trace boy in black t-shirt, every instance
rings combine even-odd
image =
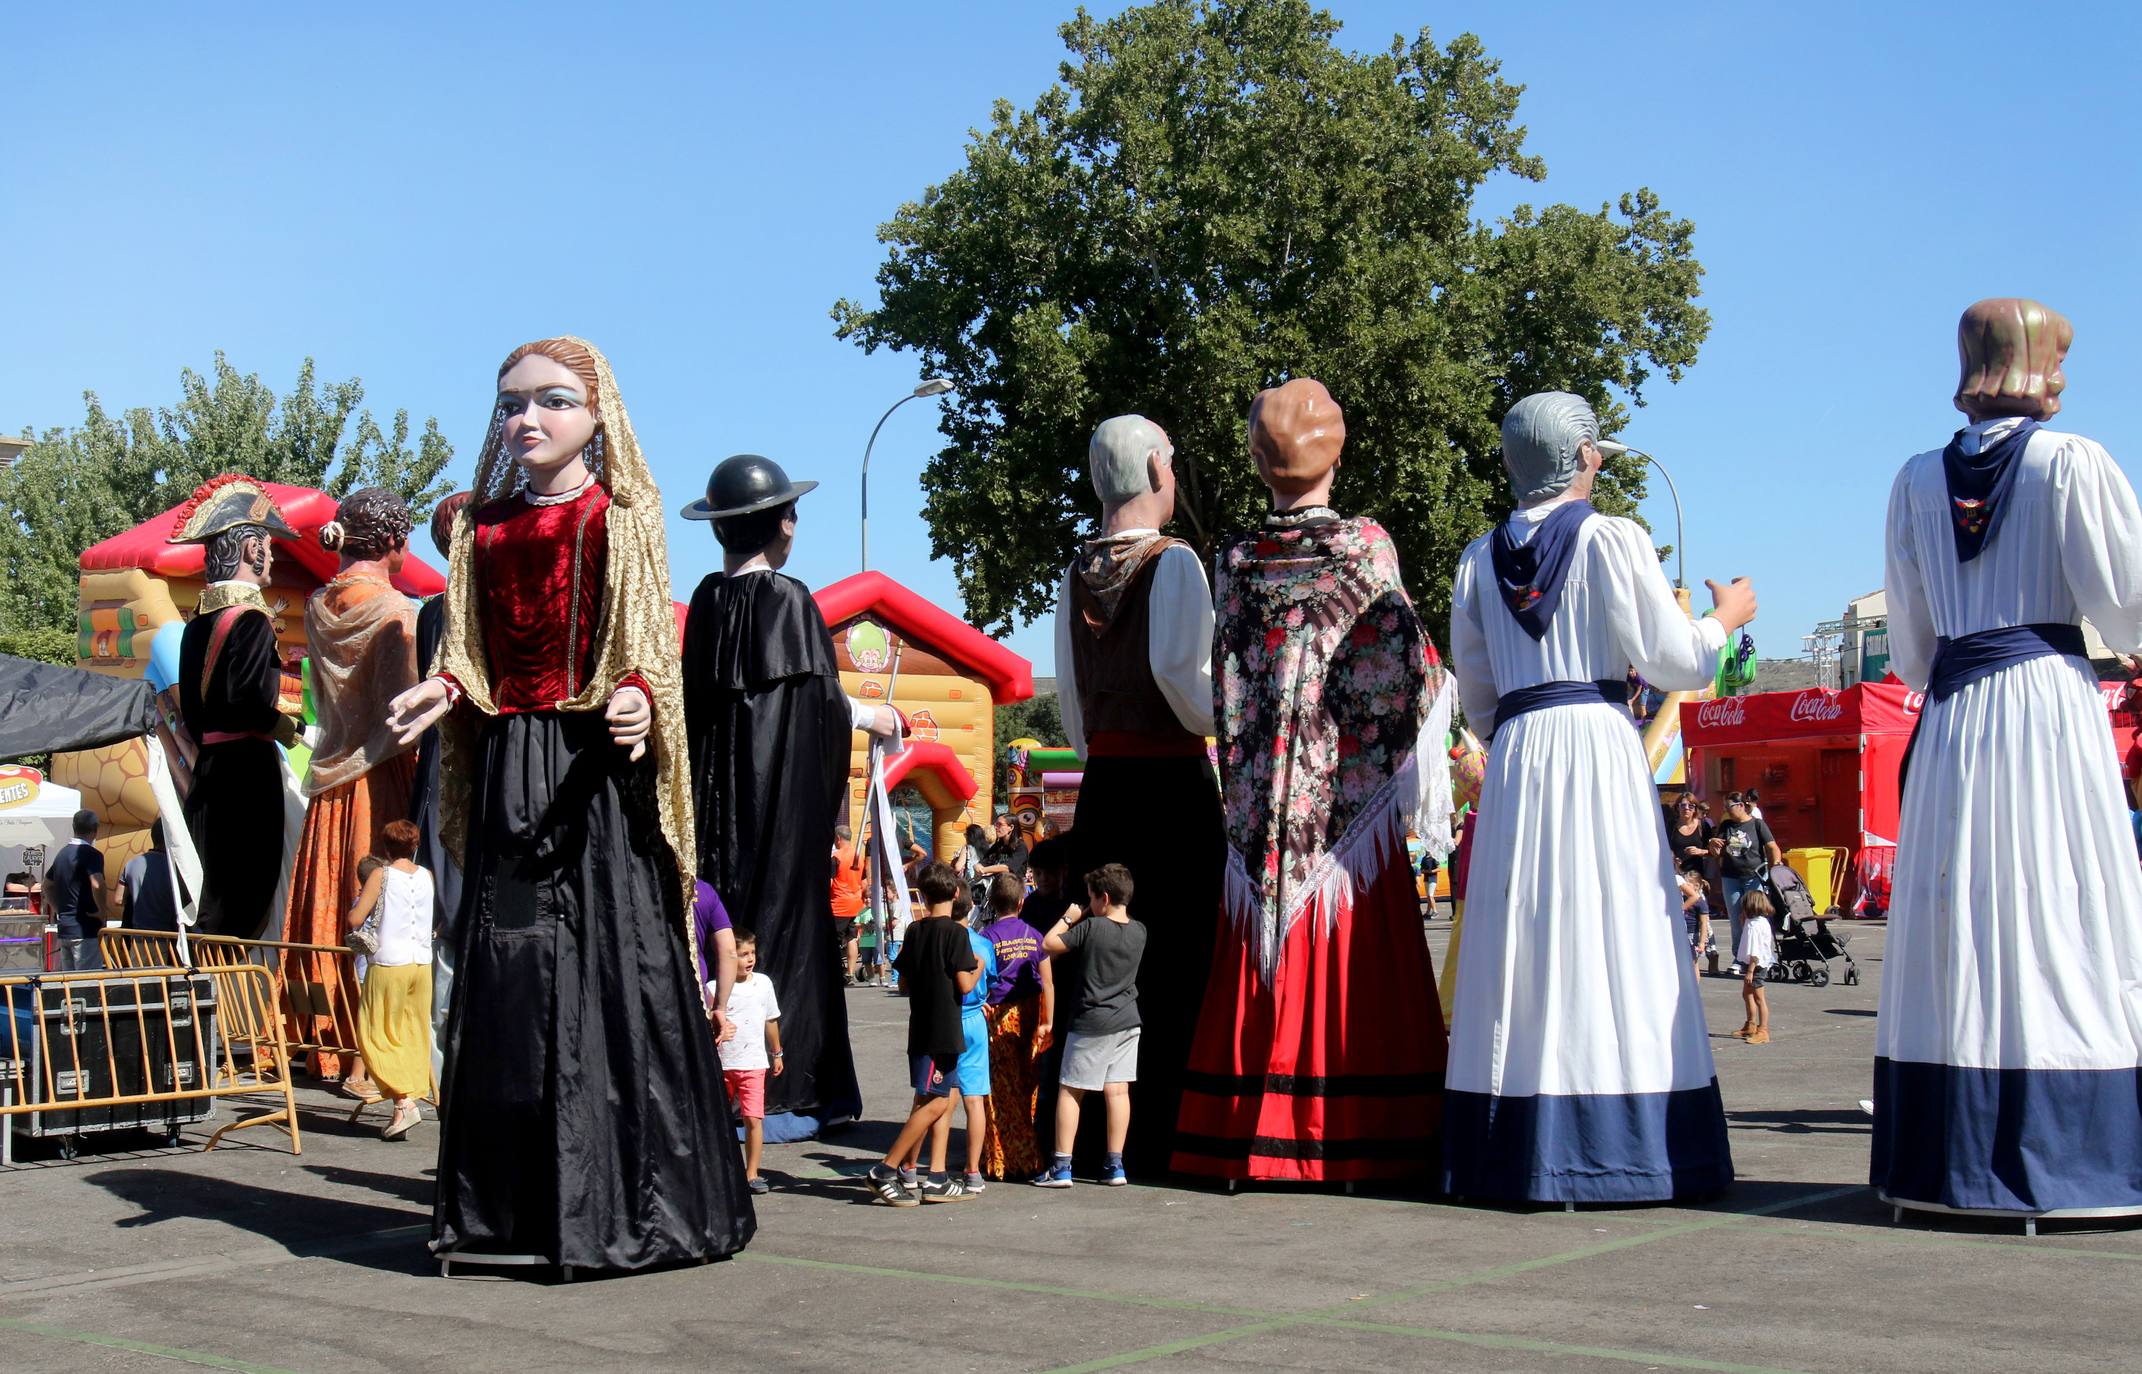
[[[1100,1181],[1117,1187],[1127,1182],[1122,1161],[1131,1108],[1128,1085],[1136,1079],[1138,1045],[1142,1027],[1136,980],[1147,940],[1147,928],[1131,919],[1129,903],[1134,888],[1130,872],[1120,864],[1107,864],[1086,874],[1088,911],[1072,906],[1051,926],[1043,940],[1043,953],[1056,958],[1075,952],[1081,957],[1067,999],[1071,1018],[1062,1056],[1055,1120],[1055,1156],[1050,1168],[1032,1181],[1037,1187],[1072,1187],[1071,1156],[1085,1092],[1102,1090],[1106,1102],[1107,1156]]]
[[[961,885],[957,874],[947,865],[935,861],[921,870],[916,885],[929,909],[909,925],[895,965],[910,1003],[909,1051],[914,1099],[911,1115],[881,1162],[871,1167],[867,1178],[878,1199],[894,1207],[972,1199],[963,1180],[946,1175],[943,1140],[935,1144],[931,1173],[913,1193],[902,1182],[899,1165],[919,1148],[938,1120],[949,1111],[958,1062],[965,1045],[961,1000],[978,982],[982,971],[963,926],[951,918],[952,902]]]

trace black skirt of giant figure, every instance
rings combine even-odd
[[[179,689],[183,722],[201,745],[183,815],[202,864],[202,891],[194,933],[256,939],[268,934],[278,914],[273,905],[285,858],[282,766],[273,735],[279,724],[280,657],[272,618],[259,607],[240,604],[196,616],[185,628],[181,642]]]
[[[624,1270],[731,1255],[749,1242],[755,1223],[718,1058],[684,940],[681,883],[658,817],[653,759],[629,763],[599,713],[540,713],[492,716],[484,724],[476,754],[452,1004],[446,1032],[446,1075],[434,1221],[435,1242],[465,1251],[536,1255],[573,1267]]]
[[[1133,875],[1132,913],[1149,932],[1138,980],[1141,1029],[1125,1165],[1137,1176],[1154,1178],[1169,1171],[1186,1069],[1211,967],[1221,906],[1226,840],[1212,765],[1202,754],[1191,758],[1092,757],[1086,761],[1069,841],[1073,856],[1071,887],[1080,906],[1087,901],[1079,876],[1111,862],[1124,865]],[[1066,986],[1058,983],[1058,1008],[1067,1007]],[[1060,1009],[1059,1041],[1069,1029]],[[1088,1109],[1081,1121],[1103,1115]]]
[[[805,586],[781,573],[766,570],[737,577],[711,574],[697,588],[689,610],[684,645],[684,677],[700,876],[713,885],[737,924],[757,932],[759,970],[769,975],[780,1000],[785,1072],[766,1085],[769,1139],[797,1138],[822,1125],[859,1116],[861,1103],[849,1040],[841,955],[831,922],[829,857],[847,773],[853,726],[832,653],[830,632]]]

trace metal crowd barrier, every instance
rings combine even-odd
[[[287,1063],[273,981],[267,969],[253,963],[190,969],[166,965],[69,973],[0,975],[0,1140],[0,1164],[11,1163],[15,1117],[27,1117],[29,1134],[62,1136],[63,1150],[71,1154],[75,1137],[88,1130],[165,1129],[175,1140],[179,1123],[204,1119],[214,1098],[274,1093],[281,1106],[225,1124],[211,1135],[204,1149],[212,1149],[231,1131],[272,1123],[286,1129],[292,1154],[302,1153],[294,1093],[287,1075],[272,1084],[239,1064],[233,1037],[218,1033],[219,1020],[262,1028],[271,1063]]]
[[[291,1054],[305,1053],[318,1073],[318,1059],[323,1053],[354,1058],[359,1052],[357,1027],[361,995],[353,953],[347,947],[293,942],[243,940],[221,936],[189,936],[187,943],[193,966],[211,971],[240,966],[263,968],[271,978],[277,1015],[241,1022],[226,1017],[224,1034],[250,1053],[262,1081],[289,1076]],[[101,946],[106,966],[116,968],[181,965],[176,933],[106,929]]]

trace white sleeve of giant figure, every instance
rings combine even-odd
[[[1073,638],[1075,610],[1071,598],[1071,571],[1068,567],[1061,584],[1057,601],[1054,646],[1058,703],[1067,744],[1083,761],[1086,755],[1086,745],[1075,664]]]
[[[1449,663],[1469,727],[1484,740],[1494,732],[1499,702],[1482,616],[1486,599],[1477,584],[1477,558],[1471,549],[1461,559],[1453,582],[1450,653]]]
[[[1202,738],[1214,735],[1214,709],[1211,658],[1215,622],[1211,591],[1198,558],[1187,546],[1173,546],[1160,553],[1153,575],[1148,606],[1149,663],[1158,688],[1185,729]]]
[[[2054,471],[2060,497],[2057,515],[2063,573],[2081,614],[2090,620],[2113,650],[2130,654],[2142,647],[2142,514],[2130,482],[2101,445],[2079,436],[2064,436],[2063,451],[2055,458]]]
[[[1436,695],[1432,699],[1417,742],[1413,764],[1416,789],[1413,795],[1404,799],[1414,831],[1440,864],[1456,846],[1451,833],[1454,807],[1451,767],[1447,744],[1458,687],[1451,672],[1437,673]]]
[[[1609,605],[1617,644],[1633,666],[1649,683],[1666,691],[1696,691],[1715,678],[1718,655],[1727,638],[1722,624],[1710,616],[1692,622],[1682,609],[1664,573],[1648,533],[1632,520],[1609,517],[1589,521],[1612,589]]]
[[[1888,622],[1889,670],[1915,691],[1925,689],[1937,643],[1910,521],[1909,494],[1912,466],[1908,464],[1893,483],[1885,531],[1885,594]]]
[[[845,698],[850,708],[851,728],[869,734],[876,720],[877,705],[851,696]],[[897,734],[891,739],[875,738],[885,758],[897,757],[907,749],[907,740],[904,734]]]

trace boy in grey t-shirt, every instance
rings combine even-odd
[[[1071,1159],[1084,1093],[1099,1089],[1105,1096],[1107,1153],[1101,1181],[1112,1186],[1127,1183],[1121,1157],[1130,1121],[1129,1085],[1135,1078],[1141,1024],[1136,981],[1147,938],[1146,928],[1131,918],[1132,877],[1122,864],[1107,864],[1086,874],[1087,909],[1071,906],[1044,936],[1043,949],[1051,957],[1080,952],[1078,984],[1068,998],[1071,1019],[1063,1053],[1056,1108],[1054,1161],[1034,1182],[1038,1187],[1072,1187]]]

